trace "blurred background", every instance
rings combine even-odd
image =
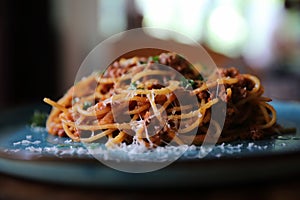
[[[0,0],[0,109],[9,108],[17,105],[40,102],[44,96],[57,99],[73,84],[76,73],[82,61],[97,44],[114,34],[130,29],[149,26],[163,28],[177,31],[190,37],[204,45],[219,67],[234,66],[257,75],[261,78],[265,86],[267,95],[279,99],[300,100],[300,90],[296,87],[300,86],[300,0],[200,0],[104,0],[45,0],[41,1],[25,0]],[[146,33],[153,37],[181,42],[179,38],[174,38],[170,35],[155,35],[151,33]]]

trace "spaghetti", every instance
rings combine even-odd
[[[181,145],[186,143],[198,145],[202,144],[208,131],[208,127],[212,122],[213,130],[222,132],[217,142],[225,142],[240,139],[250,139],[257,140],[280,132],[282,128],[276,123],[276,111],[268,102],[272,100],[263,96],[264,90],[258,78],[249,74],[240,74],[236,68],[219,69],[207,80],[203,80],[202,76],[192,68],[190,64],[183,58],[173,53],[163,53],[158,56],[146,58],[141,56],[128,59],[121,59],[111,64],[103,74],[95,73],[75,84],[57,103],[45,97],[44,101],[53,107],[46,124],[48,132],[54,135],[70,137],[73,141],[94,142],[105,138],[107,147],[124,143],[128,144],[135,143],[142,144],[150,147],[163,146],[172,142]],[[225,125],[221,131],[222,125],[211,118],[212,107],[221,103],[227,103]],[[196,98],[196,105],[179,101],[183,98]],[[171,71],[158,66],[163,65],[171,67],[177,74]],[[185,79],[180,80],[178,74],[183,74]]]

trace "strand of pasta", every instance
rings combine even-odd
[[[127,130],[131,129],[130,124],[126,123],[116,123],[100,125],[82,125],[80,124],[76,125],[75,122],[68,121],[64,119],[62,119],[62,122],[67,125],[80,130],[88,130],[93,131],[107,129],[120,129],[118,130],[126,129],[124,130],[129,129]]]
[[[182,111],[189,109],[193,108],[192,107],[192,105],[184,105],[182,106],[176,106],[171,108],[167,110],[167,112],[171,112]]]
[[[156,95],[160,94],[164,95],[162,94],[168,94],[176,90],[178,87],[180,83],[177,81],[170,81],[170,85],[166,87],[159,89],[150,89],[152,90],[144,89],[138,89],[133,92],[135,94],[141,95],[145,95],[153,93],[157,94]]]
[[[63,121],[62,125],[64,130],[68,137],[72,139],[74,141],[80,142],[78,141],[80,141],[80,137],[74,135],[68,127],[66,122],[65,124]]]
[[[260,103],[259,102],[259,107],[263,115],[264,119],[266,123],[270,121],[270,117],[265,106],[264,106]]]
[[[74,106],[74,107],[77,111],[79,114],[89,117],[96,117],[104,114],[110,111],[112,109],[109,107],[105,107],[101,110],[97,110],[93,109],[90,111],[85,110],[83,109],[79,106]],[[97,104],[94,106],[98,106]]]
[[[170,135],[175,142],[179,145],[184,145],[184,142],[179,138],[181,137],[177,136],[174,132],[169,129],[167,129],[168,134]]]
[[[125,138],[126,134],[124,131],[120,131],[118,135],[115,137],[108,140],[105,145],[107,147],[113,147],[111,146],[116,145],[122,142],[123,142],[124,138]]]
[[[126,112],[129,114],[137,114],[142,112],[146,110],[150,107],[149,103],[146,104],[133,110],[129,111]]]
[[[145,76],[154,75],[170,75],[170,71],[154,70],[145,70],[136,74],[131,78],[131,82],[135,82],[141,78]]]
[[[68,109],[66,108],[62,105],[56,102],[55,102],[48,98],[44,98],[43,101],[54,107],[55,107],[60,110],[64,112],[64,113],[68,113]]]
[[[166,109],[175,99],[175,95],[173,94],[171,94],[167,100],[159,110],[160,114],[161,113],[165,110],[166,110]]]
[[[207,111],[210,107],[218,102],[218,99],[215,99],[207,103],[203,106],[200,108],[200,112],[202,115],[198,118],[197,119],[195,122],[188,127],[181,129],[178,130],[178,133],[186,133],[192,130],[197,127],[198,127],[202,120],[205,115],[206,109]]]
[[[248,79],[252,81],[254,84],[254,86],[250,92],[250,93],[254,93],[258,92],[261,86],[260,81],[257,77],[249,74],[244,74],[243,76]]]
[[[210,88],[214,87],[218,84],[230,84],[230,85],[234,84],[238,82],[238,79],[236,78],[229,78],[225,77],[221,78],[217,79],[218,80],[210,83],[203,83],[201,87],[198,88],[193,90],[193,94],[197,94]]]
[[[271,105],[261,101],[261,102],[258,103],[271,111],[272,119],[271,117],[271,121],[270,119],[266,124],[260,126],[261,129],[264,129],[269,128],[275,124],[276,122],[276,113],[275,109]]]
[[[116,130],[117,129],[110,129],[106,130],[96,135],[88,137],[89,138],[82,138],[81,136],[80,141],[82,142],[89,143],[102,138],[102,137],[107,136],[107,135],[112,133],[112,132]]]

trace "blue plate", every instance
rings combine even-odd
[[[297,127],[297,134],[280,136],[265,140],[259,141],[238,141],[230,143],[217,145],[214,148],[207,156],[201,159],[198,156],[201,149],[193,147],[188,150],[181,158],[172,164],[160,170],[152,172],[140,174],[133,174],[117,171],[102,164],[91,156],[86,149],[81,143],[73,143],[69,138],[59,138],[48,134],[45,129],[30,127],[27,123],[33,113],[36,109],[49,112],[49,107],[43,106],[29,106],[15,109],[0,113],[0,172],[32,179],[57,183],[81,185],[99,185],[107,187],[138,187],[185,186],[188,184],[199,184],[204,185],[257,180],[286,176],[297,172],[300,166],[300,104],[296,102],[287,102],[276,101],[271,102],[277,111],[278,117],[278,122],[285,127]]]

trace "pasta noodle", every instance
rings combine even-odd
[[[276,110],[268,103],[271,99],[262,96],[264,90],[258,78],[249,74],[240,74],[236,68],[218,69],[208,80],[204,80],[199,73],[195,72],[184,58],[173,53],[163,53],[158,56],[146,58],[138,57],[116,61],[102,74],[95,73],[75,84],[57,103],[45,97],[44,101],[53,107],[46,124],[49,134],[69,137],[73,140],[89,143],[106,138],[106,146],[110,147],[123,143],[129,144],[134,143],[144,144],[149,147],[158,146],[163,146],[172,142],[182,146],[187,140],[191,144],[199,145],[203,143],[210,123],[216,132],[222,132],[217,142],[225,142],[240,139],[260,139],[279,132],[283,128],[276,123]],[[224,127],[212,118],[212,107],[222,103],[227,103]],[[185,77],[180,81],[177,74],[157,66],[167,65]],[[180,98],[196,98],[196,105],[186,103],[181,105]]]

